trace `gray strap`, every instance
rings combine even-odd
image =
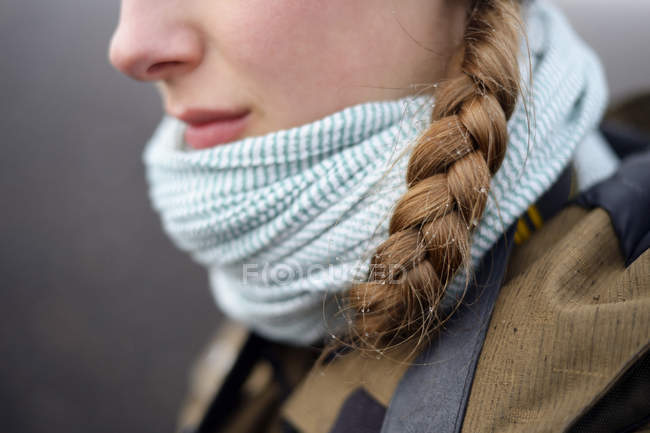
[[[444,330],[416,360],[413,366],[408,369],[397,388],[385,416],[381,433],[423,433],[427,432],[444,433],[458,433],[461,428],[475,370],[495,302],[504,276],[506,264],[512,248],[514,233],[514,225],[485,256],[479,268],[474,281],[470,284],[462,306],[444,328]]]

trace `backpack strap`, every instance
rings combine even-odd
[[[468,289],[462,305],[445,325],[440,335],[435,338],[431,345],[420,354],[401,380],[390,403],[381,431],[383,433],[420,432],[433,431],[440,433],[454,433],[460,430],[476,364],[481,350],[494,304],[503,280],[508,259],[514,243],[514,226],[507,233],[485,257],[477,273],[477,278]]]

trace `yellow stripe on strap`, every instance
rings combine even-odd
[[[528,209],[527,213],[530,219],[534,225],[536,229],[540,229],[542,227],[543,223],[543,219],[536,206],[535,205],[531,205]]]
[[[521,235],[520,237],[519,232],[515,232],[514,239],[514,241],[516,245],[520,245],[523,241],[521,239]]]
[[[520,244],[526,241],[530,237],[531,233],[529,228],[525,221],[520,217],[517,224],[517,229],[515,235],[515,240],[516,244]]]

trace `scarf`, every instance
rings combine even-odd
[[[208,270],[209,280],[218,305],[230,317],[244,323],[266,338],[297,344],[311,344],[341,326],[336,295],[345,291],[353,281],[361,281],[367,274],[372,251],[388,236],[388,223],[396,202],[406,192],[405,175],[411,146],[429,122],[433,100],[430,96],[414,96],[391,101],[368,102],[347,108],[308,124],[255,137],[246,138],[208,149],[189,150],[183,142],[183,123],[165,116],[148,143],[143,154],[152,205],[160,214],[163,227],[175,244]],[[509,142],[502,166],[493,177],[486,210],[471,238],[471,260],[475,266],[503,232],[553,184],[570,160],[575,149],[599,121],[607,99],[602,67],[590,49],[578,38],[555,6],[535,1],[524,12],[529,45],[522,43],[521,68],[524,91],[508,124]],[[448,287],[443,305],[450,305],[464,290],[464,276],[458,275]]]

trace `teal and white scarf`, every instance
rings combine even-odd
[[[410,147],[428,122],[433,101],[429,97],[421,96],[392,101],[366,103],[345,109],[309,124],[202,150],[188,150],[183,142],[183,123],[166,116],[145,149],[144,157],[153,205],[160,213],[163,227],[176,244],[207,268],[216,300],[227,315],[245,323],[268,338],[299,344],[311,344],[335,327],[336,304],[330,300],[366,274],[373,249],[388,237],[388,224],[393,208],[406,189],[405,176]],[[524,48],[521,61],[528,112],[520,102],[508,125],[510,141],[503,165],[492,179],[490,197],[483,217],[473,235],[471,252],[474,265],[491,248],[501,233],[550,187],[571,159],[577,145],[585,139],[600,119],[607,98],[601,65],[590,49],[582,43],[559,12],[547,3],[535,2],[528,8],[526,20],[533,80],[529,82],[528,52]],[[458,277],[448,290],[447,303],[462,291],[463,284]]]

